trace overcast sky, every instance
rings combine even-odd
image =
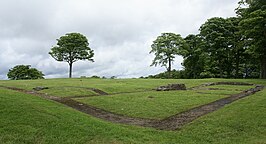
[[[94,63],[86,61],[79,61],[73,64],[73,77],[88,76],[96,75],[109,77],[116,76],[121,78],[145,76],[165,71],[165,67],[150,67],[154,54],[149,54],[151,42],[163,32],[171,32],[181,34],[182,38],[190,34],[197,34],[200,26],[208,19],[212,17],[228,17],[235,16],[234,10],[237,6],[238,0],[0,0],[0,79],[7,79],[6,75],[9,69],[20,64],[30,65],[38,69],[44,73],[46,78],[68,77],[68,64],[65,62],[56,62],[48,53],[52,46],[56,45],[56,40],[61,36],[71,32],[78,32],[86,36],[89,40],[90,46],[95,52]],[[173,64],[173,69],[181,69],[182,58],[178,56]]]

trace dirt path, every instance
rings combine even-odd
[[[113,96],[121,94],[130,94],[134,93],[134,94],[138,93],[147,92],[154,92],[154,90],[141,90],[143,91],[138,91],[124,92],[111,93],[107,93],[102,95],[98,94],[94,95],[90,95],[76,96],[71,96],[67,98],[84,98],[88,97],[101,96]]]
[[[117,114],[107,111],[101,109],[88,105],[81,103],[69,98],[64,98],[55,100],[56,101],[64,104],[75,109],[90,115],[98,118],[113,122],[118,123],[126,124],[143,126],[148,123],[155,122],[155,120],[144,119],[138,118],[134,118],[121,115]]]
[[[99,89],[95,88],[84,87],[74,86],[66,86],[64,87],[76,88],[80,88],[90,90],[96,93],[96,95],[92,95],[92,96],[103,95],[107,95],[109,94]],[[73,97],[75,97],[74,95]],[[79,97],[78,95],[77,97]]]
[[[242,86],[240,85],[245,86],[252,86],[252,85],[256,86],[253,84],[241,82],[213,82],[209,83],[201,84],[201,85],[189,88],[189,90],[194,90],[203,88],[208,86],[219,85],[238,85]],[[205,88],[207,91],[208,89],[211,90],[211,89],[215,90],[215,88]]]
[[[257,92],[262,90],[265,87],[263,86],[256,86],[256,87],[242,92],[238,94],[234,94],[228,97],[220,99],[210,103],[194,108],[191,109],[187,111],[174,115],[163,120],[152,126],[153,127],[157,129],[166,130],[174,130],[179,129],[184,125],[202,116],[217,110],[228,104],[229,104],[244,97],[249,96]]]
[[[100,109],[95,107],[78,102],[70,98],[61,98],[47,95],[40,93],[25,90],[17,88],[1,86],[2,87],[18,91],[43,97],[47,99],[53,100],[73,108],[77,110],[98,118],[111,122],[124,124],[135,125],[139,126],[150,127],[161,130],[176,130],[198,118],[209,113],[217,110],[221,108],[227,104],[229,104],[237,100],[253,94],[263,89],[265,86],[257,85],[256,87],[242,92],[238,94],[235,94],[225,98],[200,106],[178,114],[174,115],[162,120],[157,120],[137,118],[134,118],[117,114]],[[237,83],[220,82],[218,83],[213,83],[210,85],[219,85],[223,84],[232,85],[251,85],[253,84]],[[210,86],[209,84],[205,84],[197,87],[198,88],[206,86]],[[196,87],[192,88],[196,90]]]
[[[93,88],[86,88],[100,95],[107,95],[109,94],[99,89]]]

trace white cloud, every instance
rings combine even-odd
[[[150,67],[153,55],[149,53],[151,44],[154,39],[163,32],[172,32],[181,34],[184,37],[191,33],[197,33],[199,28],[208,18],[215,17],[227,17],[234,16],[234,10],[237,6],[238,0],[144,0],[76,0],[42,0],[38,1],[32,0],[0,0],[0,53],[1,64],[0,79],[6,79],[6,74],[11,67],[18,64],[29,64],[44,72],[47,78],[60,77],[68,77],[68,63],[57,62],[50,57],[48,53],[51,47],[56,44],[56,39],[68,32],[79,32],[87,36],[90,42],[90,46],[95,52],[95,63],[81,61],[74,63],[74,77],[95,75],[106,76],[133,77],[144,75],[154,74],[165,70],[165,68],[156,67]],[[178,57],[174,63],[173,67],[180,70],[181,66],[182,58]]]

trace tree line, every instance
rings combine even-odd
[[[235,17],[226,18],[216,17],[208,19],[199,29],[199,34],[191,34],[183,38],[178,34],[170,33],[162,33],[153,43],[150,53],[154,53],[155,57],[151,65],[160,65],[166,67],[168,73],[163,73],[149,77],[156,78],[165,78],[167,74],[167,78],[211,78],[209,77],[218,78],[266,78],[266,0],[241,0],[236,11],[237,16]],[[178,71],[172,71],[171,66],[176,55],[181,55],[184,59],[183,64],[184,70]]]
[[[216,17],[208,19],[199,29],[199,34],[191,34],[182,39],[181,34],[169,33],[163,33],[154,40],[150,52],[155,54],[155,58],[152,62],[151,66],[155,66],[160,65],[166,67],[167,72],[148,77],[153,78],[260,78],[266,79],[266,0],[241,0],[236,11],[237,16],[235,17],[226,18]],[[67,62],[69,65],[69,79],[72,75],[73,63],[79,60],[85,60],[93,62],[94,51],[89,46],[88,38],[80,33],[69,33],[57,39],[57,44],[51,48],[50,55],[56,60],[62,62]],[[19,65],[9,70],[7,75],[9,79],[17,80],[18,79],[34,79],[43,78],[44,74],[36,69],[34,68],[30,68],[30,65]],[[173,62],[176,55],[181,55],[184,59],[182,65],[184,66],[184,70],[177,71],[172,69]]]

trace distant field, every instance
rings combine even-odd
[[[173,131],[163,131],[150,128],[112,123],[96,118],[73,109],[57,102],[32,95],[0,88],[0,143],[67,143],[71,144],[76,143],[200,143],[204,144],[209,143],[265,143],[266,139],[266,89],[253,95],[234,102],[216,111],[203,116],[184,126],[181,130]],[[201,89],[182,91],[172,91],[160,92],[152,91],[153,88],[171,83],[185,83],[188,88],[194,87],[204,83],[226,81],[239,82],[243,82],[266,85],[266,80],[245,80],[223,79],[177,80],[131,79],[49,79],[45,80],[13,81],[0,81],[0,86],[6,86],[24,89],[31,91],[35,86],[46,86],[50,88],[39,92],[59,97],[87,96],[72,99],[119,114],[135,117],[154,119],[162,119],[200,105],[241,92],[255,86],[233,86],[223,85],[209,86]],[[89,89],[95,88],[111,94],[107,96],[94,96],[99,94]]]
[[[93,95],[96,93],[85,88],[96,88],[111,94],[116,93],[132,92],[141,91],[149,91],[157,87],[162,85],[166,85],[172,83],[182,83],[186,84],[187,88],[197,86],[201,84],[210,82],[229,81],[245,82],[261,84],[265,83],[265,80],[245,80],[223,79],[173,79],[169,80],[165,79],[85,79],[87,78],[82,79],[76,78],[78,79],[51,79],[23,81],[19,80],[15,81],[0,81],[0,85],[9,86],[30,90],[37,86],[42,86],[49,87],[49,89],[40,92],[45,93],[52,95],[62,97],[72,96],[87,95]]]

